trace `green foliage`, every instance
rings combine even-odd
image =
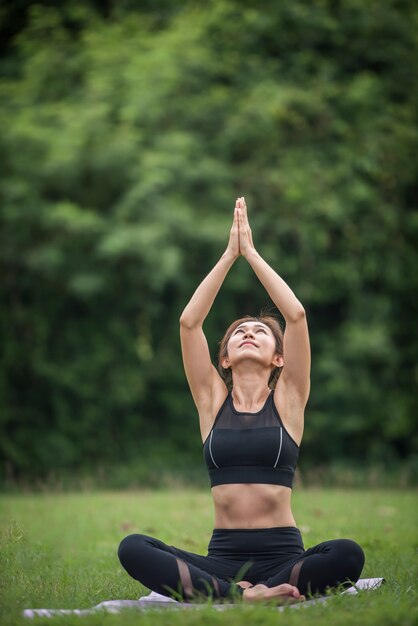
[[[414,88],[417,53],[417,12],[413,2],[293,2],[213,0],[203,6],[192,3],[119,3],[104,13],[96,3],[62,3],[62,8],[37,3],[25,9],[25,22],[12,35],[0,68],[1,229],[0,256],[2,279],[0,448],[7,477],[46,477],[50,471],[132,460],[163,438],[182,454],[191,453],[201,462],[198,422],[182,371],[178,338],[178,317],[195,288],[226,246],[235,195],[247,196],[256,247],[291,286],[308,311],[313,353],[312,392],[307,411],[303,457],[308,465],[341,460],[380,462],[409,458],[416,444],[415,431],[418,332],[416,324],[417,252],[418,221],[413,208],[417,176],[417,92]],[[240,260],[227,279],[204,328],[214,352],[224,329],[235,316],[257,312],[269,302],[252,271]]]

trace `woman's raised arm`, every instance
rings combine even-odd
[[[238,232],[238,212],[235,208],[228,246],[218,262],[198,287],[180,317],[180,333],[183,361],[186,375],[195,404],[200,414],[208,414],[209,407],[212,403],[212,397],[227,390],[225,385],[211,361],[210,354],[206,338],[202,329],[202,325],[212,306],[216,296],[228,272],[240,254]]]
[[[256,250],[253,243],[251,230],[249,225],[245,200],[241,199],[238,205],[238,218],[240,251],[249,263],[272,300],[283,316],[286,322],[283,345],[284,357],[284,364],[282,373],[279,380],[281,385],[285,385],[287,391],[300,406],[304,408],[308,399],[310,387],[310,368],[311,360],[308,327],[304,308],[293,292],[283,279],[269,266]]]

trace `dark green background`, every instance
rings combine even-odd
[[[307,311],[312,347],[312,386],[301,458],[301,477],[320,476],[321,467],[353,468],[410,481],[416,468],[417,362],[417,147],[418,13],[414,1],[364,0],[215,0],[204,2],[10,2],[1,4],[0,123],[1,394],[0,433],[2,483],[46,481],[58,476],[93,475],[105,485],[154,484],[189,467],[204,473],[198,419],[182,370],[177,321],[190,296],[226,247],[236,195],[246,195],[256,248],[289,284]],[[214,357],[224,330],[234,318],[272,305],[246,261],[240,258],[228,277],[204,326]]]

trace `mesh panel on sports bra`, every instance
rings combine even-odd
[[[280,423],[277,417],[272,410],[266,410],[267,405],[272,398],[273,392],[271,391],[263,406],[258,412],[252,413],[241,412],[236,410],[233,404],[233,400],[231,394],[229,394],[213,426],[214,429],[237,429],[237,430],[253,428],[280,427]]]

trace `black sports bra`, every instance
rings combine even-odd
[[[235,483],[258,483],[283,485],[291,488],[300,449],[284,427],[274,403],[274,395],[272,390],[261,410],[255,413],[240,412],[235,409],[230,391],[215,419],[212,429],[203,445],[203,452],[212,487],[217,485]]]

